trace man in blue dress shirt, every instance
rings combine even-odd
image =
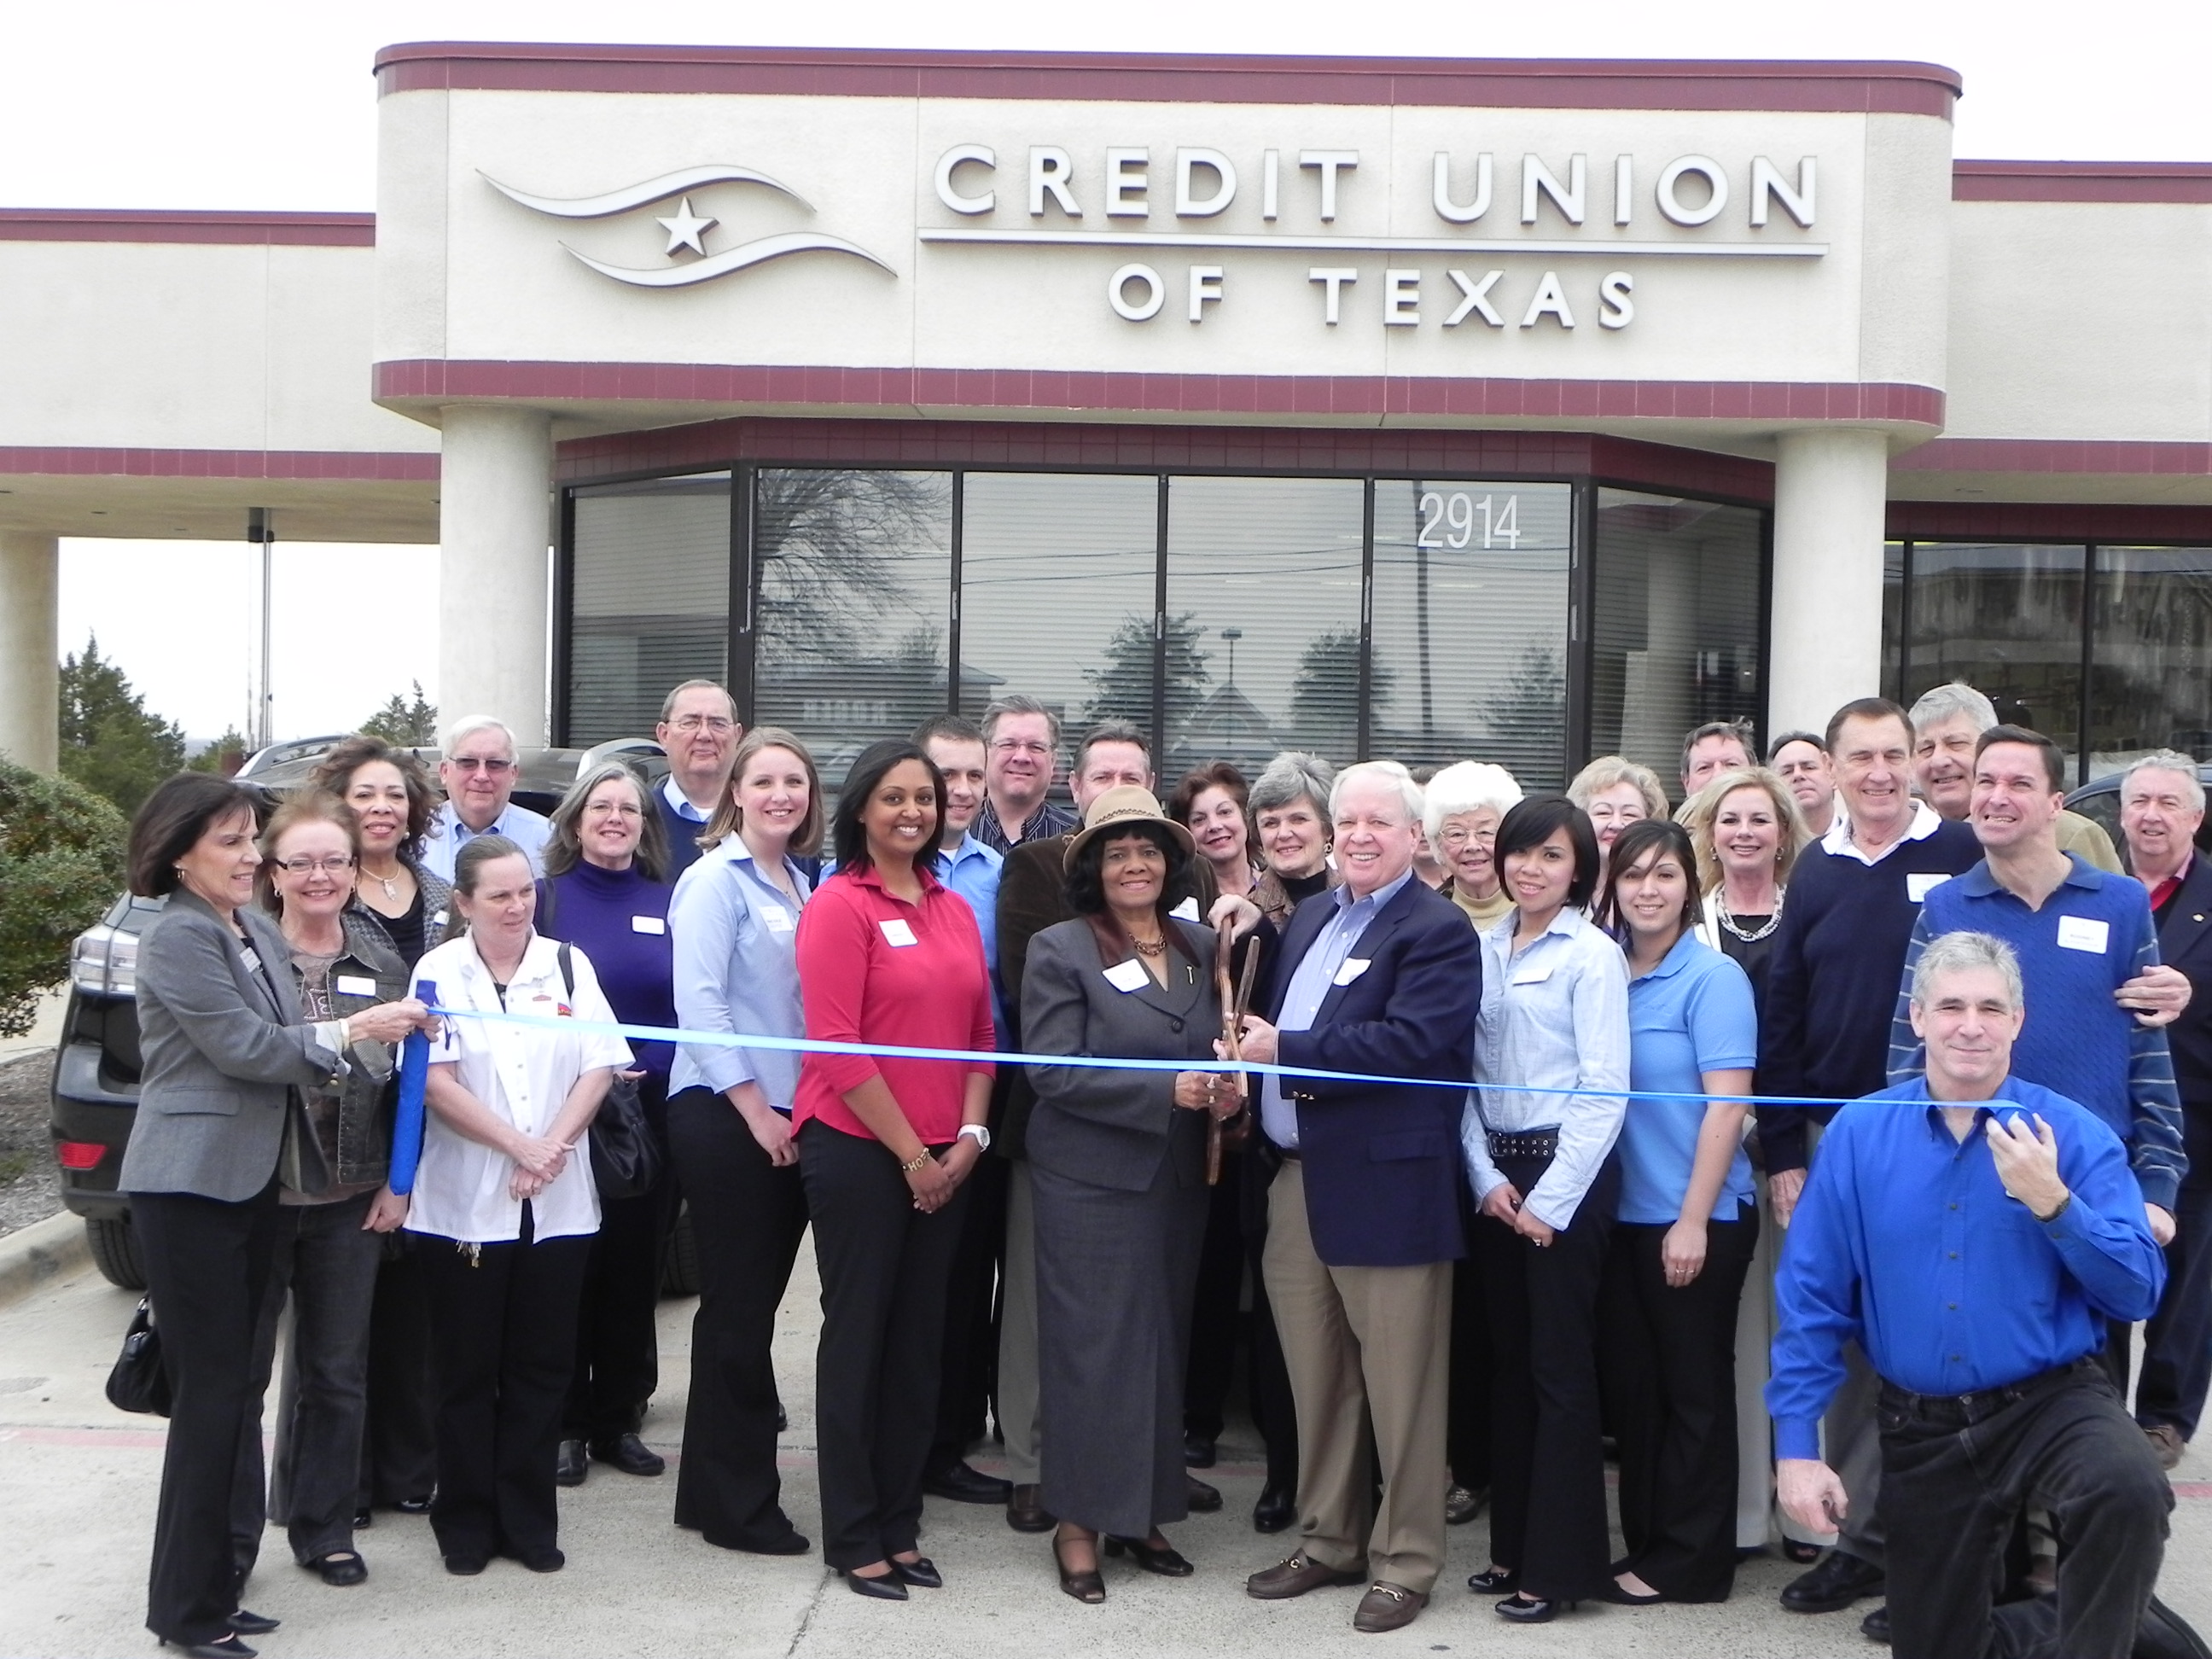
[[[2165,1272],[2120,1139],[2085,1107],[2010,1074],[2011,1051],[2025,1017],[2019,962],[2009,946],[1988,934],[1953,933],[1929,943],[1917,962],[1910,1008],[1926,1054],[1926,1073],[1844,1107],[1832,1122],[1796,1213],[1778,1279],[1778,1328],[1766,1401],[1776,1425],[1778,1497],[1802,1524],[1832,1528],[1848,1513],[1850,1494],[1819,1455],[1820,1419],[1843,1376],[1845,1340],[1860,1341],[1882,1381],[1879,1408],[1892,1642],[1903,1659],[1966,1659],[1993,1655],[2093,1659],[2206,1651],[2191,1632],[2153,1601],[2172,1498],[2162,1473],[2098,1360],[2108,1320],[2142,1319],[2157,1303]],[[1992,1608],[2001,1557],[2015,1516],[2029,1502],[2047,1507],[2065,1544],[2055,1595]]]

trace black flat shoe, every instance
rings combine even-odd
[[[1011,1500],[1013,1489],[1011,1481],[985,1474],[960,1460],[945,1467],[924,1473],[923,1487],[927,1493],[952,1501],[980,1504],[1005,1505]]]
[[[1516,1591],[1519,1585],[1519,1570],[1503,1571],[1486,1569],[1471,1575],[1468,1580],[1468,1588],[1474,1593],[1487,1595],[1509,1595]]]
[[[647,1478],[660,1476],[665,1470],[665,1459],[647,1447],[638,1434],[632,1431],[611,1439],[592,1442],[588,1448],[590,1456],[630,1475]]]
[[[1643,1607],[1660,1604],[1668,1599],[1662,1592],[1655,1590],[1646,1595],[1638,1595],[1630,1592],[1615,1580],[1609,1580],[1597,1598],[1611,1604],[1629,1607]]]
[[[161,1638],[159,1645],[165,1649],[176,1649],[191,1659],[257,1659],[257,1650],[241,1641],[234,1632],[217,1640],[195,1644],[173,1643],[167,1638]]]
[[[1194,1566],[1170,1546],[1153,1546],[1149,1540],[1109,1534],[1103,1540],[1105,1554],[1113,1558],[1128,1554],[1143,1571],[1159,1576],[1172,1577],[1188,1577],[1194,1572]]]
[[[1270,1486],[1264,1488],[1252,1511],[1252,1522],[1256,1532],[1271,1534],[1280,1532],[1293,1524],[1297,1519],[1293,1494],[1280,1488]]]
[[[1217,1442],[1213,1437],[1192,1432],[1186,1434],[1184,1446],[1184,1462],[1188,1468],[1212,1468],[1218,1461]]]
[[[1100,1604],[1107,1598],[1102,1575],[1097,1568],[1078,1571],[1068,1568],[1060,1552],[1061,1540],[1055,1538],[1053,1547],[1060,1587],[1065,1594],[1087,1605]]]
[[[1187,1507],[1193,1513],[1210,1513],[1222,1510],[1224,1501],[1219,1489],[1187,1473]]]
[[[575,1487],[583,1484],[588,1476],[588,1462],[586,1444],[581,1439],[564,1439],[560,1442],[556,1455],[555,1478],[556,1486],[562,1487]]]
[[[565,1553],[557,1547],[547,1547],[531,1550],[503,1552],[530,1571],[543,1574],[561,1571],[565,1565]]]
[[[368,1575],[365,1561],[359,1553],[352,1552],[334,1552],[300,1565],[307,1570],[317,1572],[325,1584],[333,1587],[350,1587],[364,1582]]]
[[[425,1515],[430,1510],[434,1494],[426,1493],[403,1498],[390,1506],[398,1512],[409,1515]]]
[[[874,1577],[866,1577],[841,1568],[839,1573],[853,1593],[869,1598],[904,1602],[909,1599],[907,1587],[895,1571]]]
[[[240,1608],[230,1615],[228,1621],[232,1633],[242,1636],[256,1636],[267,1634],[279,1629],[282,1620]]]
[[[368,1529],[374,1525],[374,1516],[371,1509],[364,1507],[356,1510],[352,1518],[352,1528],[356,1531]]]
[[[1571,1601],[1565,1601],[1517,1595],[1495,1603],[1494,1611],[1500,1616],[1517,1624],[1530,1625],[1551,1622],[1561,1609],[1572,1610],[1577,1603]]]
[[[488,1564],[487,1558],[480,1555],[456,1553],[446,1554],[442,1559],[446,1571],[452,1576],[470,1577],[480,1575],[484,1571]]]
[[[928,1558],[918,1556],[915,1560],[906,1562],[892,1557],[890,1563],[893,1576],[908,1586],[930,1589],[943,1589],[944,1581],[940,1572]]]

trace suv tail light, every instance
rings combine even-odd
[[[106,1150],[101,1144],[62,1141],[56,1146],[57,1160],[64,1170],[81,1172],[92,1170],[100,1164]]]
[[[96,994],[127,996],[135,994],[135,975],[139,936],[101,924],[84,931],[73,943],[71,951],[71,980],[77,989]]]

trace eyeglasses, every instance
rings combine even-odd
[[[306,876],[315,873],[339,874],[354,866],[356,860],[350,855],[319,859],[271,860],[271,866],[295,876]]]
[[[719,736],[732,731],[735,722],[727,717],[687,714],[671,723],[677,731],[692,734],[703,730]]]
[[[1021,753],[1040,757],[1052,753],[1052,745],[1040,741],[1008,738],[994,739],[991,746],[994,751],[1003,754]]]
[[[1478,845],[1492,845],[1496,842],[1497,833],[1495,827],[1473,831],[1456,827],[1444,829],[1438,836],[1439,844],[1448,849],[1458,849],[1472,842]]]
[[[514,769],[517,763],[511,759],[453,757],[447,763],[463,773],[482,772],[489,775],[500,775]]]

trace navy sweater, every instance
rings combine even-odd
[[[1808,848],[1792,872],[1768,975],[1758,1079],[1761,1094],[1856,1098],[1888,1087],[1887,1066],[1898,982],[1926,885],[1971,868],[1984,856],[1977,838],[1966,824],[1946,821],[1921,841],[1902,842],[1872,866],[1852,856]],[[1826,1122],[1835,1109],[1830,1104],[1806,1109],[1761,1105],[1756,1115],[1768,1173],[1807,1167],[1807,1122]]]
[[[617,873],[581,860],[571,871],[541,883],[537,929],[547,938],[570,942],[588,958],[617,1019],[624,1023],[674,1027],[672,951],[666,922],[673,886],[649,880],[635,868]],[[633,1041],[630,1045],[637,1064],[665,1085],[675,1050],[671,1043]],[[648,922],[647,931],[638,928],[639,918]],[[649,924],[658,921],[659,932],[650,931]]]

